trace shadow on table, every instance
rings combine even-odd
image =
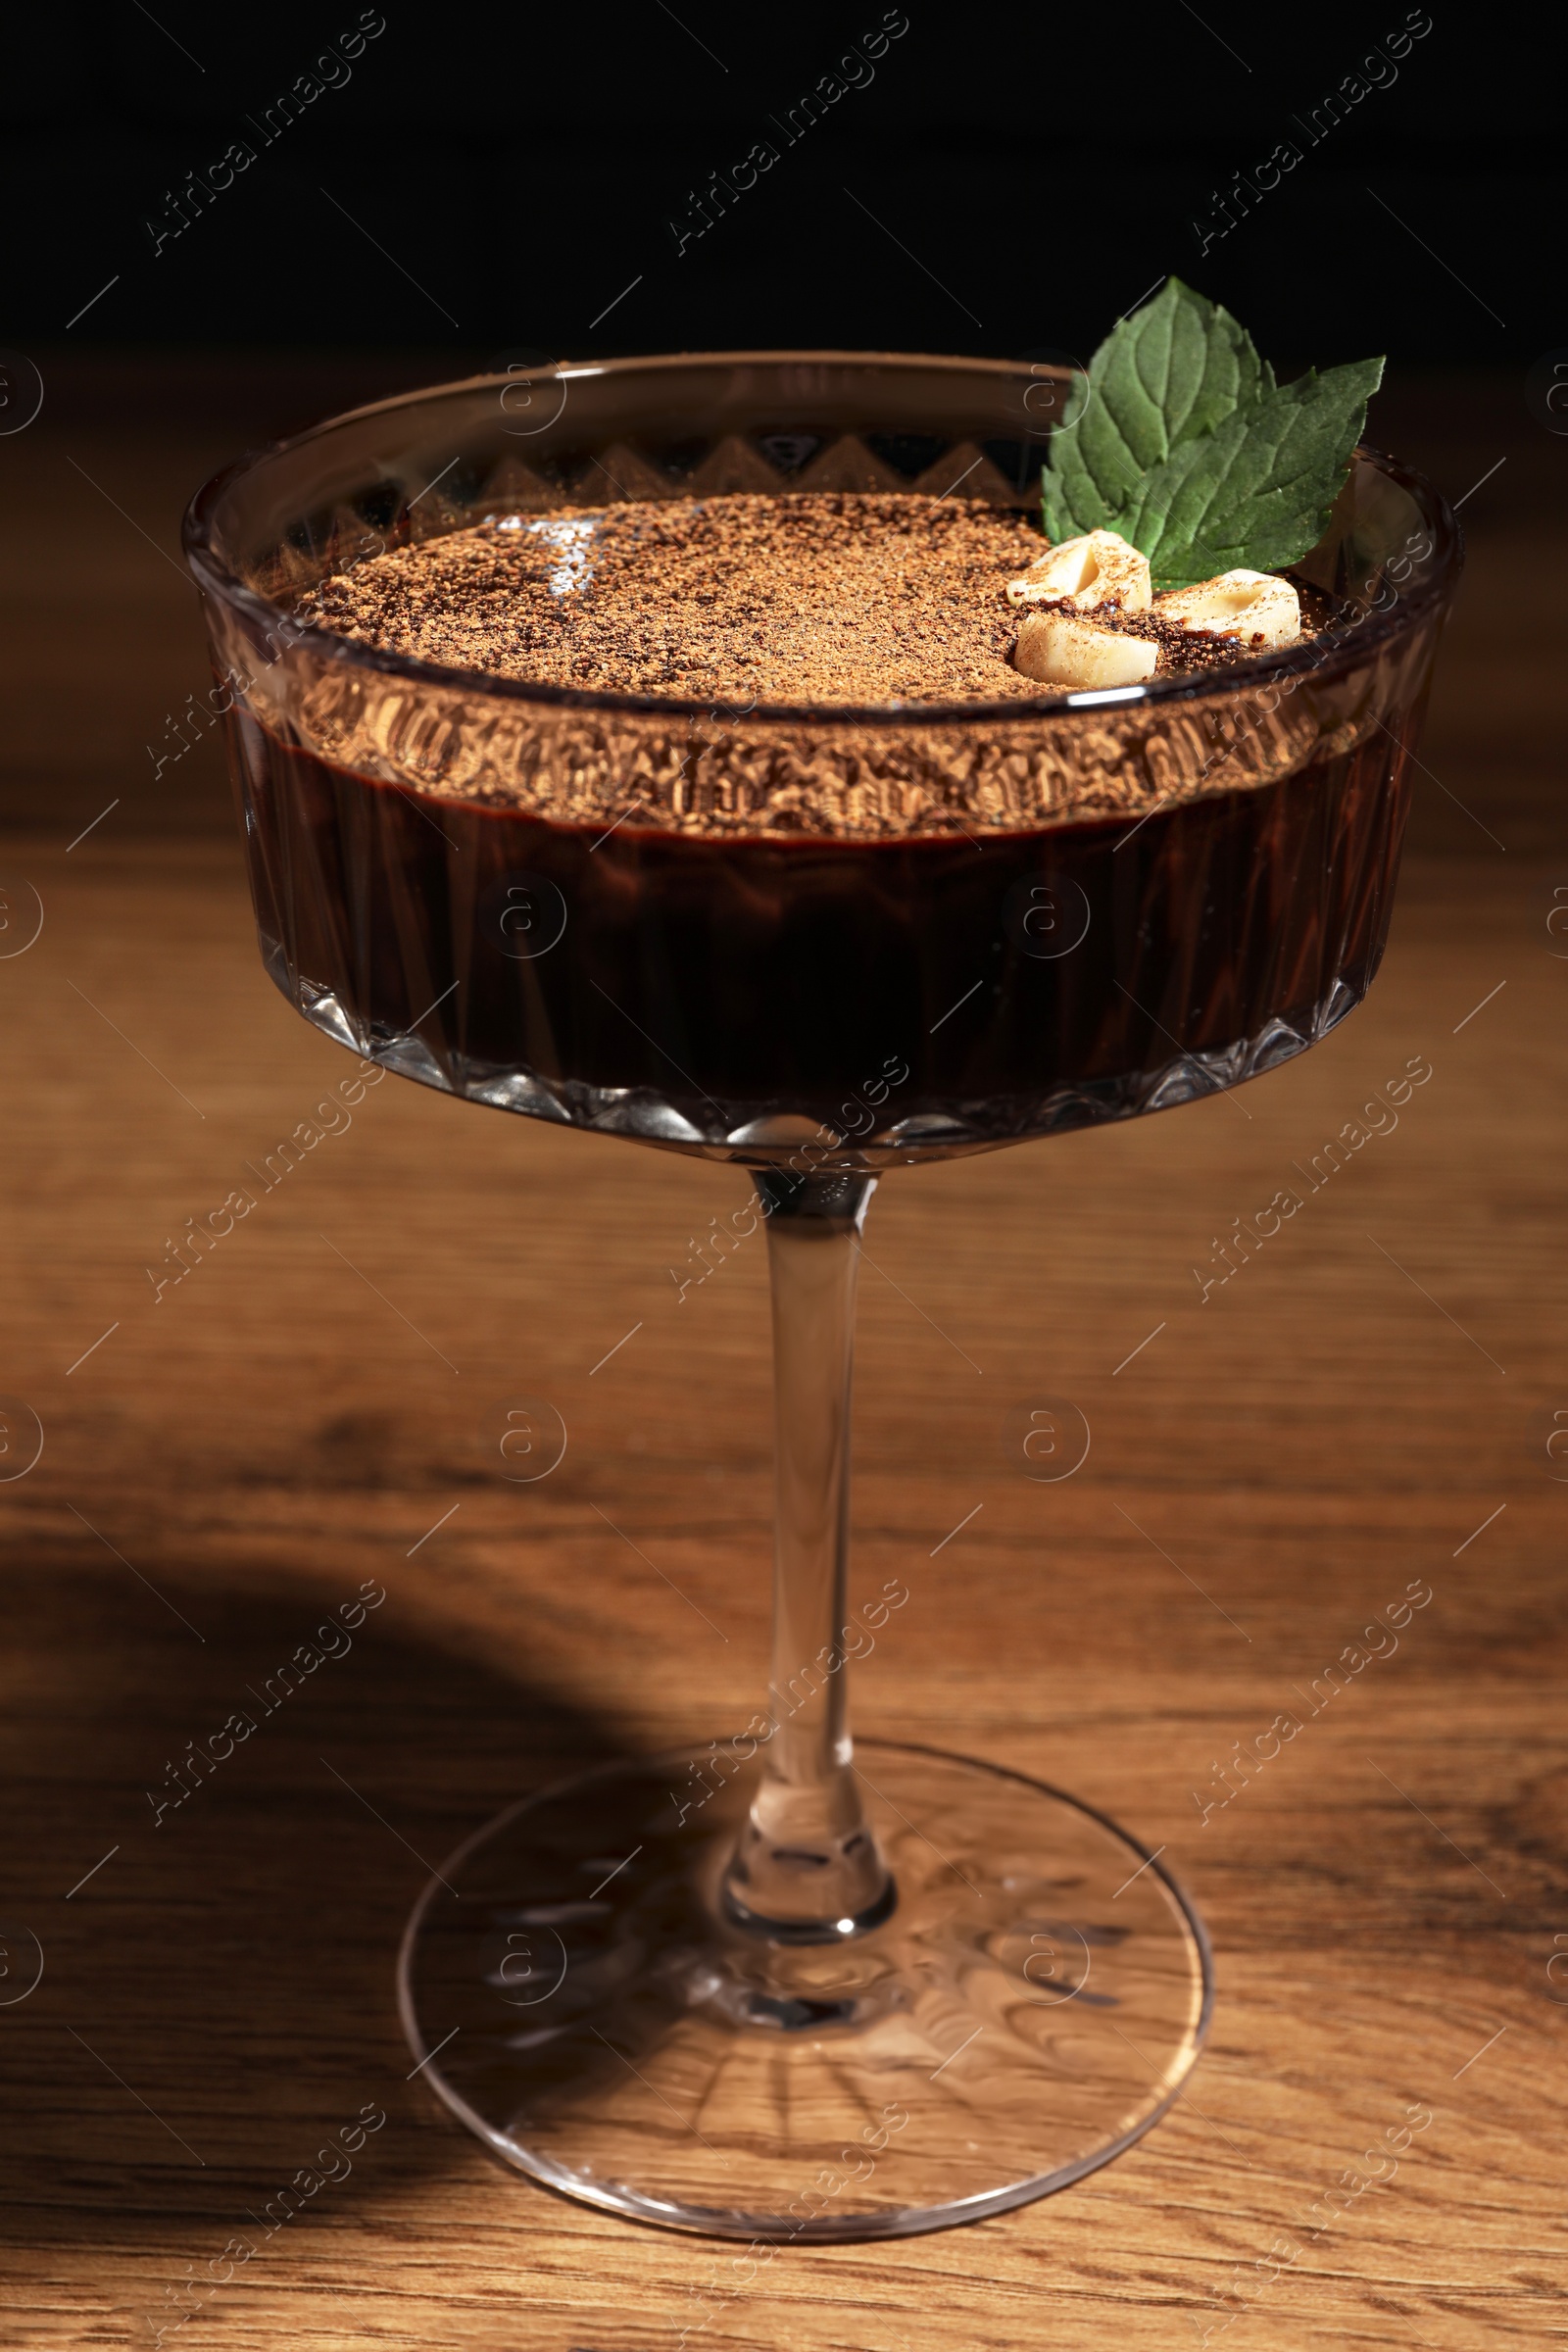
[[[416,2080],[395,2015],[392,1967],[413,1898],[461,1837],[513,1797],[620,1751],[608,1727],[496,1665],[397,1621],[397,1604],[364,1608],[363,1555],[316,1577],[234,1591],[232,1578],[155,1566],[157,1592],[89,1544],[14,1540],[5,1609],[13,1694],[0,1743],[12,1797],[5,1828],[0,2058],[11,2074],[10,2122],[0,2153],[0,2242],[57,2247],[144,2239],[174,2280],[238,2235],[260,2240],[254,2217],[368,2114],[388,2119],[359,2141],[351,2168],[308,2197],[307,2212],[347,2220],[355,2203],[476,2165],[478,2151]],[[203,1778],[189,1760],[197,1746],[223,1750],[235,1716],[255,1725]],[[308,1649],[321,1660],[295,1685],[280,1669]]]

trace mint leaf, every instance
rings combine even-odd
[[[1227,312],[1172,277],[1153,300],[1114,328],[1091,361],[1089,398],[1077,427],[1053,435],[1042,486],[1043,526],[1053,542],[1096,528],[1114,529],[1149,556],[1156,591],[1187,585],[1231,568],[1280,569],[1301,559],[1320,538],[1364,424],[1366,402],[1381,380],[1382,360],[1351,364],[1281,388],[1247,333]]]
[[[1273,386],[1273,375],[1235,318],[1172,277],[1150,304],[1117,324],[1091,361],[1089,401],[1075,429],[1053,436],[1044,487],[1045,528],[1054,540],[1098,527],[1119,528],[1118,518],[1137,501],[1146,474],[1185,443],[1205,435],[1236,409],[1249,407]]]
[[[1137,498],[1114,527],[1149,556],[1156,591],[1192,584],[1230,569],[1281,570],[1306,554],[1320,540],[1364,424],[1367,400],[1381,381],[1383,362],[1373,360],[1342,367],[1268,390],[1251,409],[1238,409],[1201,438],[1185,443],[1146,476]]]

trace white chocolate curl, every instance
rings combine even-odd
[[[1113,687],[1143,682],[1154,673],[1158,647],[1149,640],[1099,627],[1066,612],[1051,610],[1026,612],[1021,619],[1012,658],[1014,667],[1026,676],[1045,684],[1083,689]]]
[[[1295,643],[1301,633],[1298,594],[1288,580],[1266,572],[1237,569],[1195,586],[1161,595],[1153,602],[1153,613],[1188,629],[1236,639],[1249,649],[1268,649]]]
[[[1014,606],[1065,601],[1082,613],[1112,603],[1125,612],[1143,612],[1151,606],[1151,575],[1148,558],[1115,532],[1099,529],[1058,544],[1035,562],[1022,576],[1006,582],[1006,597]]]

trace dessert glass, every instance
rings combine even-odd
[[[559,688],[444,669],[325,633],[291,614],[298,592],[372,552],[505,514],[556,534],[568,572],[578,543],[552,514],[614,500],[746,489],[905,489],[1033,509],[1045,438],[1082,395],[1061,371],[1006,362],[788,352],[640,359],[473,379],[368,408],[240,462],[197,496],[185,525],[220,679],[263,956],[276,986],[324,1034],[407,1076],[470,1101],[747,1168],[769,1239],[776,1404],[775,1636],[768,1706],[689,1751],[607,1766],[521,1801],[451,1856],[418,1901],[398,1964],[401,2013],[423,2079],[501,2158],[577,2198],[637,2219],[767,2243],[906,2234],[1007,2209],[1077,2180],[1138,2139],[1174,2100],[1205,2035],[1212,1989],[1204,1932],[1164,1862],[1090,1806],[994,1763],[850,1738],[847,1714],[850,1368],[859,1225],[882,1171],[1170,1106],[1262,1072],[1320,1039],[1361,1000],[1383,953],[1407,802],[1408,763],[1460,555],[1454,518],[1428,485],[1363,449],[1302,578],[1340,598],[1355,624],[1223,673],[956,706],[800,707]],[[1027,1463],[1065,1466],[1071,1432],[1040,1417],[1015,1440]]]

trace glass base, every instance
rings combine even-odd
[[[726,1740],[702,1751],[610,1765],[514,1805],[463,1845],[420,1896],[399,1961],[399,2004],[419,2076],[498,2156],[560,2191],[623,2216],[722,2237],[803,2243],[913,2234],[1003,2212],[1071,2183],[1127,2149],[1170,2107],[1205,2037],[1213,1991],[1203,1927],[1157,1859],[1113,1823],[1061,1792],[1000,1768],[921,1748],[866,1740],[856,1750],[865,1806],[898,1886],[891,1916],[831,1945],[780,1945],[722,1917],[718,1883],[748,1811],[759,1768]]]

